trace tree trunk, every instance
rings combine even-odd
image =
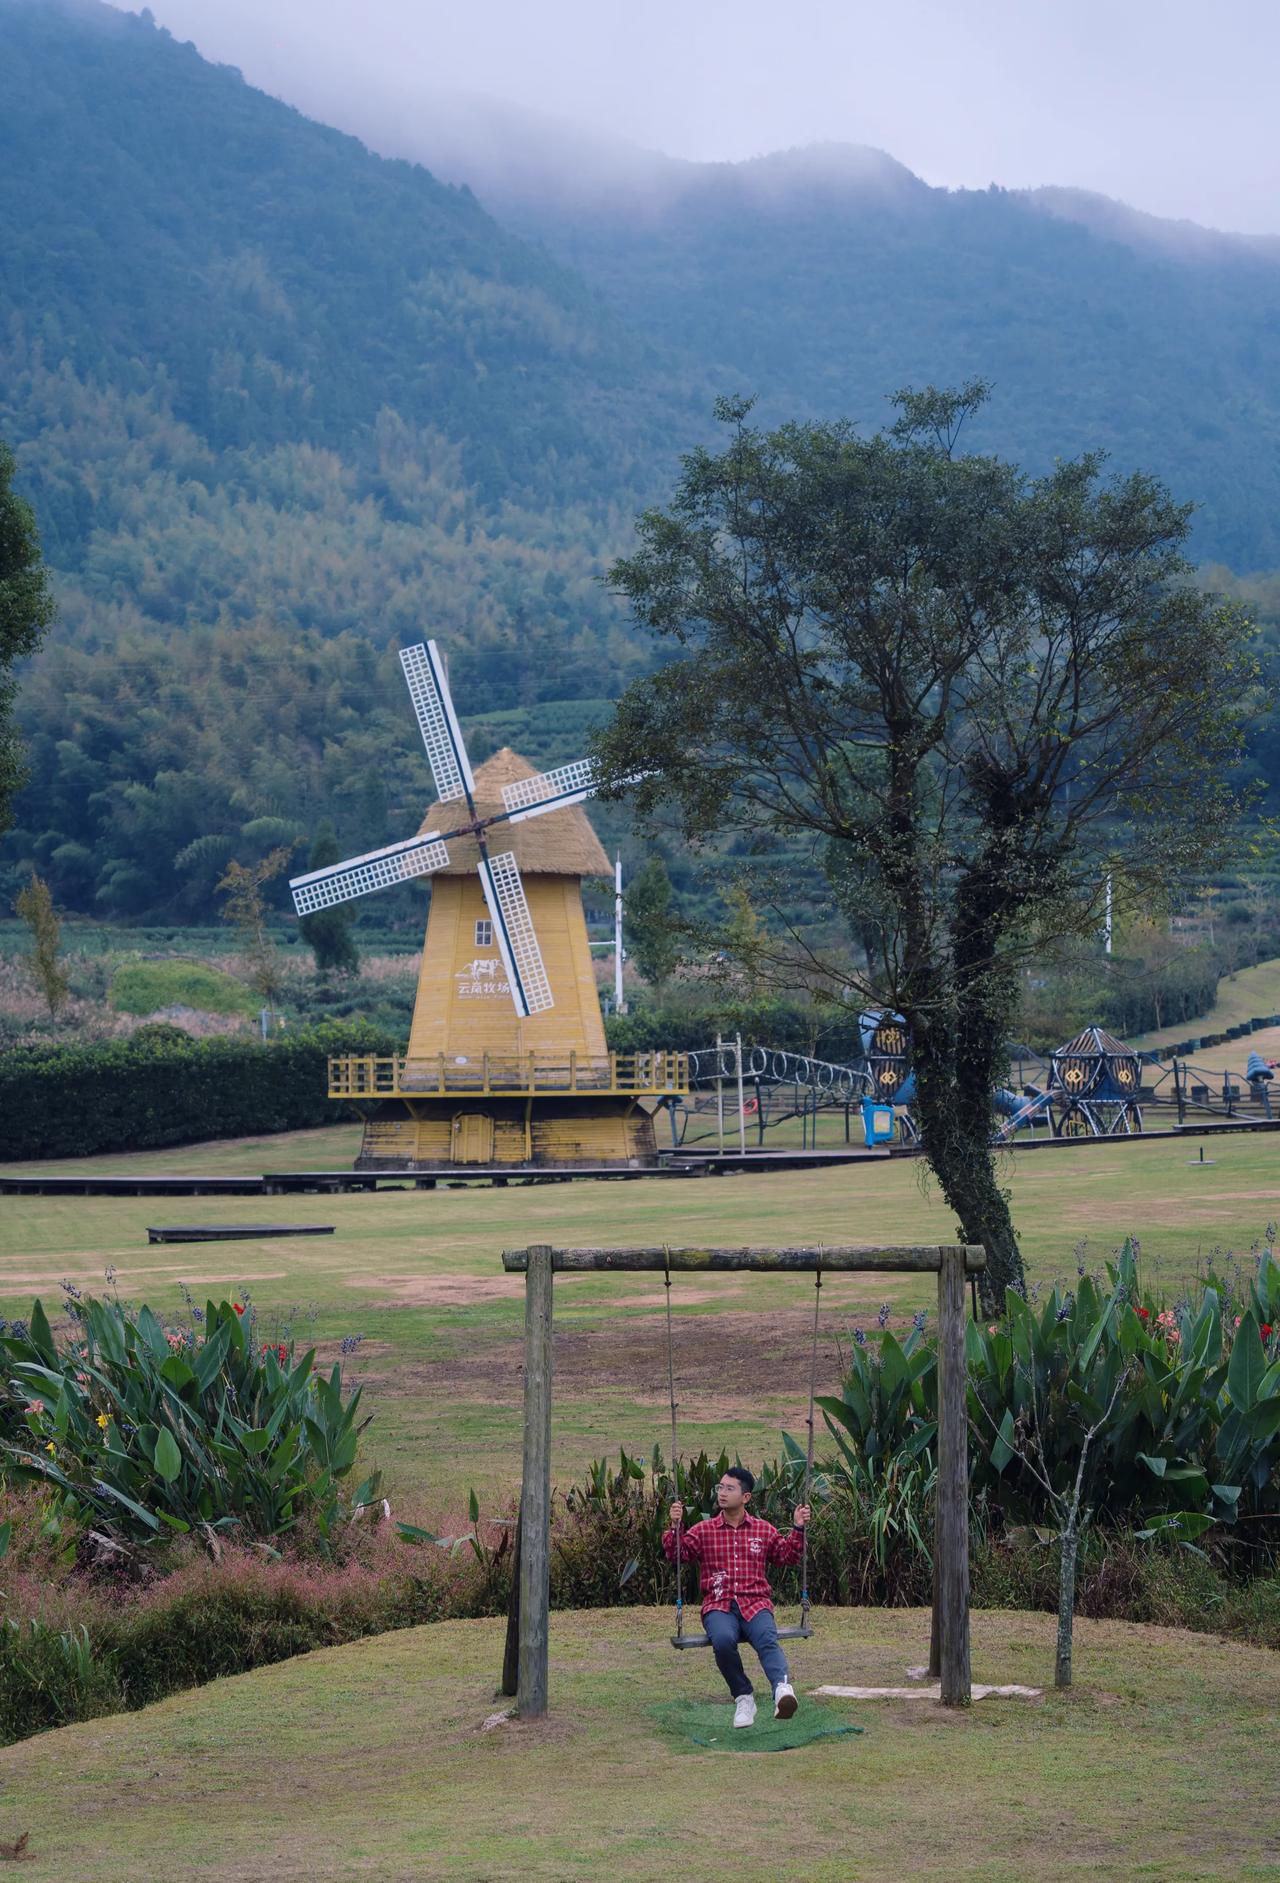
[[[913,1064],[916,1072],[920,1121],[926,1154],[948,1202],[957,1214],[963,1241],[982,1244],[988,1261],[978,1280],[983,1312],[998,1315],[1009,1287],[1025,1293],[1024,1268],[1006,1196],[998,1181],[991,1144],[992,1114],[990,1093],[994,1078],[988,1050],[961,1055],[955,1049],[955,1034],[943,1021],[921,1019],[912,1025]]]
[[[1055,1668],[1055,1686],[1060,1689],[1070,1688],[1072,1681],[1072,1659],[1074,1600],[1078,1546],[1078,1534],[1073,1517],[1061,1534],[1061,1556],[1058,1628]]]

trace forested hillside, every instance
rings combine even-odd
[[[67,574],[64,633],[99,642],[130,626],[254,619],[390,637],[430,619],[482,641],[517,640],[524,620],[549,616],[604,634],[611,612],[589,578],[706,407],[702,389],[673,392],[644,341],[603,309],[575,275],[500,229],[471,196],[408,164],[389,162],[249,87],[144,20],[99,6],[0,0],[0,231],[6,302],[0,362],[0,432],[15,446],[51,561]]]
[[[459,702],[479,711],[613,693],[644,656],[597,577],[628,538],[635,508],[666,485],[682,448],[708,427],[706,388],[674,374],[564,266],[499,228],[471,195],[304,118],[140,19],[94,5],[0,0],[0,236],[6,301],[0,327],[0,435],[12,445],[58,581],[61,620],[21,694],[34,772],[0,861],[0,901],[34,859],[64,907],[125,916],[209,914],[217,861],[329,814],[351,844],[376,844],[415,820],[431,793],[419,754],[404,768],[412,722],[390,649],[431,632],[447,645]]]
[[[478,756],[507,739],[544,763],[577,757],[588,722],[650,655],[598,578],[630,540],[634,511],[670,491],[680,452],[707,435],[716,391],[759,391],[761,416],[884,417],[883,395],[900,383],[987,374],[997,385],[978,443],[1029,462],[1100,442],[1202,504],[1200,549],[1241,571],[1280,562],[1280,269],[1264,250],[1211,240],[1190,260],[999,193],[947,197],[885,159],[671,167],[659,192],[602,185],[571,210],[550,188],[509,203],[514,234],[468,191],[303,117],[139,18],[82,0],[0,0],[0,435],[13,446],[57,581],[61,620],[21,682],[33,777],[0,850],[0,906],[35,863],[63,908],[130,920],[209,920],[219,871],[331,819],[352,852],[406,834],[431,796],[394,649],[429,632],[442,640]],[[1254,765],[1280,777],[1277,741],[1261,728]]]
[[[779,153],[744,165],[664,165],[648,178],[621,178],[592,197],[547,195],[537,202],[496,177],[490,205],[574,266],[620,311],[658,339],[691,348],[719,381],[759,395],[765,420],[845,414],[875,427],[885,419],[885,394],[904,384],[959,384],[976,375],[994,381],[995,393],[969,442],[1043,471],[1055,458],[1102,446],[1120,469],[1149,469],[1197,507],[1192,550],[1246,572],[1280,565],[1280,244],[1233,238],[1137,216],[1117,205],[1071,192],[953,191],[931,188],[879,151],[838,147]]]

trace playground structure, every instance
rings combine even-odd
[[[898,1149],[918,1149],[921,1135],[912,1108],[916,1093],[907,1032],[900,1017],[885,1009],[859,1016],[861,1056],[845,1064],[730,1038],[685,1054],[683,1072],[689,1090],[670,1103],[671,1142],[675,1150],[703,1149],[742,1155],[765,1149],[766,1132],[799,1118],[802,1148],[817,1148],[819,1118],[834,1117],[843,1123],[842,1142],[850,1144],[859,1117],[868,1144],[892,1141]],[[1056,1138],[1130,1138],[1152,1128],[1261,1124],[1272,1120],[1272,1068],[1255,1052],[1249,1053],[1243,1073],[1201,1071],[1190,1060],[1141,1053],[1093,1025],[1045,1056],[1013,1044],[1008,1050],[1017,1085],[993,1091],[993,1144],[1011,1144],[1040,1136]],[[891,1131],[884,1115],[891,1108]]]
[[[689,1094],[670,1107],[673,1148],[682,1148],[715,1141],[721,1154],[735,1142],[740,1153],[746,1154],[750,1136],[758,1150],[764,1143],[766,1130],[799,1118],[802,1148],[816,1147],[819,1116],[824,1113],[842,1115],[844,1143],[852,1142],[852,1117],[858,1113],[868,1144],[896,1137],[901,1144],[916,1145],[920,1137],[909,1108],[916,1092],[906,1053],[907,1035],[899,1016],[875,1013],[859,1016],[862,1057],[847,1064],[759,1044],[744,1045],[740,1035],[685,1055]]]
[[[554,1275],[559,1272],[663,1273],[694,1271],[704,1278],[715,1272],[932,1272],[938,1275],[938,1418],[933,1610],[929,1670],[940,1678],[943,1705],[964,1708],[971,1702],[968,1450],[965,1359],[966,1281],[986,1264],[982,1248],[959,1244],[903,1247],[683,1248],[650,1247],[558,1249],[542,1245],[502,1252],[503,1270],[526,1275],[523,1450],[520,1513],[517,1715],[523,1719],[541,1718],[548,1710],[550,1598],[551,1444]]]

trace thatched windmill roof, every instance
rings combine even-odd
[[[522,875],[539,874],[585,877],[611,875],[611,862],[579,804],[516,824],[499,824],[486,834],[491,855],[513,850]],[[477,814],[484,816],[503,811],[502,786],[536,775],[537,769],[510,748],[504,747],[474,771]],[[428,810],[419,830],[437,830],[445,837],[469,818],[463,801],[445,805],[435,802]],[[476,869],[478,850],[474,838],[466,837],[448,841],[450,863],[439,875],[468,875]]]

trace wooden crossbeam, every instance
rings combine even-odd
[[[965,1273],[976,1273],[985,1267],[985,1250],[975,1245],[847,1246],[811,1246],[784,1248],[758,1247],[706,1248],[687,1247],[557,1248],[550,1251],[553,1272],[612,1271],[734,1271],[747,1270],[797,1272],[866,1271],[939,1272],[948,1260],[962,1261]],[[508,1273],[528,1272],[528,1248],[502,1251],[503,1267]]]

